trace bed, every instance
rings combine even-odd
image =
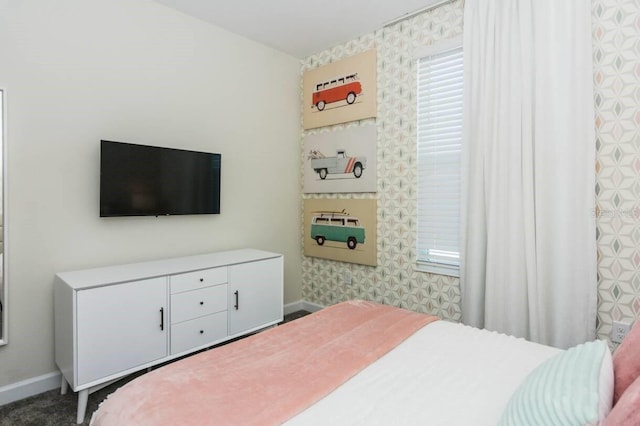
[[[635,327],[613,357],[604,341],[588,342],[565,351],[500,334],[437,319],[432,316],[371,302],[349,301],[332,306],[302,318],[220,347],[189,357],[148,373],[126,384],[106,399],[92,417],[91,424],[95,426],[133,425],[272,425],[386,425],[393,424],[463,425],[588,424],[639,425],[640,404],[640,362],[637,355],[640,345],[640,327]]]

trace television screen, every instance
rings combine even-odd
[[[100,161],[100,217],[129,216],[149,216],[203,214],[220,214],[220,183],[221,155],[217,154],[101,140]]]

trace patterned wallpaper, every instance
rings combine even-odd
[[[378,53],[378,116],[375,121],[377,128],[378,194],[324,195],[303,194],[303,198],[376,198],[378,202],[378,267],[371,267],[302,256],[302,295],[304,300],[323,305],[331,305],[348,299],[361,298],[430,313],[454,321],[460,321],[460,291],[458,278],[415,271],[416,162],[415,143],[415,66],[413,55],[415,49],[462,33],[463,13],[461,0],[449,4],[314,55],[303,61],[302,70],[312,69],[375,47]],[[593,0],[593,34],[597,148],[597,219],[599,282],[598,338],[608,338],[613,319],[631,322],[640,315],[640,0]],[[343,127],[364,125],[374,120],[358,122],[301,132],[301,139],[309,133],[334,131]],[[352,274],[352,285],[343,284],[343,274],[348,269]]]
[[[631,322],[640,316],[640,0],[593,0],[593,34],[597,161],[596,165],[597,179],[596,190],[597,204],[598,276],[599,299],[598,320],[598,338],[608,338],[613,320]]]
[[[416,86],[414,52],[417,48],[461,34],[463,17],[461,0],[348,42],[308,58],[303,63],[303,72],[372,48],[377,48],[378,58],[377,78],[378,82],[377,152],[378,172],[377,194],[325,195],[304,195],[304,198],[336,197],[378,198],[378,267],[372,267],[331,261],[303,256],[302,269],[302,295],[304,300],[328,306],[347,299],[360,298],[434,314],[452,320],[461,320],[459,279],[415,271],[415,227],[416,207],[415,190],[417,186],[415,136],[416,111],[414,94]],[[303,133],[334,131],[342,127],[367,124],[374,120],[358,122],[318,129]],[[342,282],[345,269],[352,272],[352,285],[347,285]]]

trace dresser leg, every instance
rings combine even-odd
[[[68,383],[65,378],[63,374],[62,376],[61,383],[61,395],[66,395],[68,388]]]
[[[77,419],[77,424],[83,423],[85,415],[89,393],[89,389],[86,389],[79,391],[78,396]]]

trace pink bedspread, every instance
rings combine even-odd
[[[314,314],[218,348],[195,355],[146,374],[122,387],[105,401],[94,415],[92,424],[96,426],[145,425],[252,425],[281,424],[322,398],[425,325],[437,319],[436,317],[369,302],[351,301],[329,307]]]

